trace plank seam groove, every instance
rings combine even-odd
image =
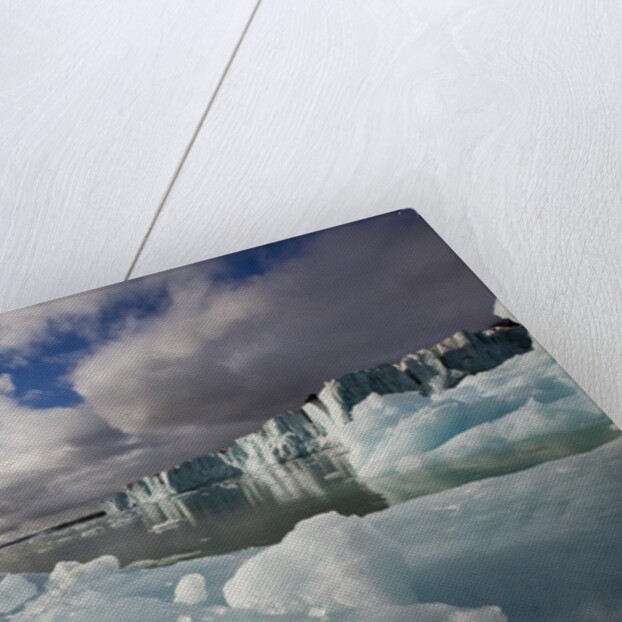
[[[125,276],[124,281],[130,280],[132,274],[161,213],[180,173],[197,138],[230,69],[245,37],[248,32],[262,0],[257,0],[252,12],[235,46],[231,55],[199,121],[195,130],[174,172],[170,182],[147,230]]]

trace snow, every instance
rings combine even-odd
[[[465,377],[493,369],[505,361],[532,350],[533,341],[524,327],[517,325],[496,325],[475,333],[459,331],[436,344],[405,356],[395,365],[387,364],[347,374],[325,383],[319,393],[304,404],[302,410],[317,424],[328,431],[345,425],[354,418],[354,408],[371,395],[381,396],[408,392],[433,395],[455,386]]]

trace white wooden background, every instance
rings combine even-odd
[[[165,0],[54,1],[4,2],[0,8],[0,311],[4,311],[399,208],[415,207],[607,412],[622,425],[622,191],[622,21],[618,0],[339,0]]]

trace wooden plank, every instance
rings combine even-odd
[[[180,160],[217,85],[254,7],[254,0],[200,0],[180,3],[163,0],[71,2],[8,3],[3,8],[0,32],[0,310],[6,310],[122,280],[142,240]]]
[[[622,222],[619,161],[622,120],[621,85],[620,9],[615,0],[548,0],[535,4],[505,0],[439,2],[319,1],[264,0],[134,272],[144,274],[406,206],[415,206],[618,423],[622,423],[621,257]]]

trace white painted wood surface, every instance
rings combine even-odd
[[[123,279],[253,9],[254,0],[195,0],[180,2],[157,0],[80,2],[73,0],[62,2],[4,2],[0,17],[0,309],[5,310],[96,287]]]
[[[619,166],[622,129],[621,49],[622,25],[616,0],[546,0],[538,3],[509,0],[414,0],[388,3],[381,0],[263,0],[132,273],[137,276],[407,206],[415,207],[614,419],[622,425],[621,267],[622,216]],[[107,5],[63,14],[75,39],[62,42],[62,16],[53,28],[45,14],[33,23],[30,13],[5,15],[0,54],[25,58],[14,68],[3,60],[0,96],[0,176],[0,298],[3,310],[121,279],[131,262],[219,78],[251,7],[243,3],[214,3],[130,4],[123,22],[108,17]]]
[[[421,0],[389,3],[381,1],[303,2],[264,0],[142,255],[136,274],[151,272],[405,206],[416,207],[438,231],[618,423],[622,423],[621,255],[622,225],[620,171],[622,117],[620,5],[613,0],[547,0],[538,3],[495,0],[486,2]]]

